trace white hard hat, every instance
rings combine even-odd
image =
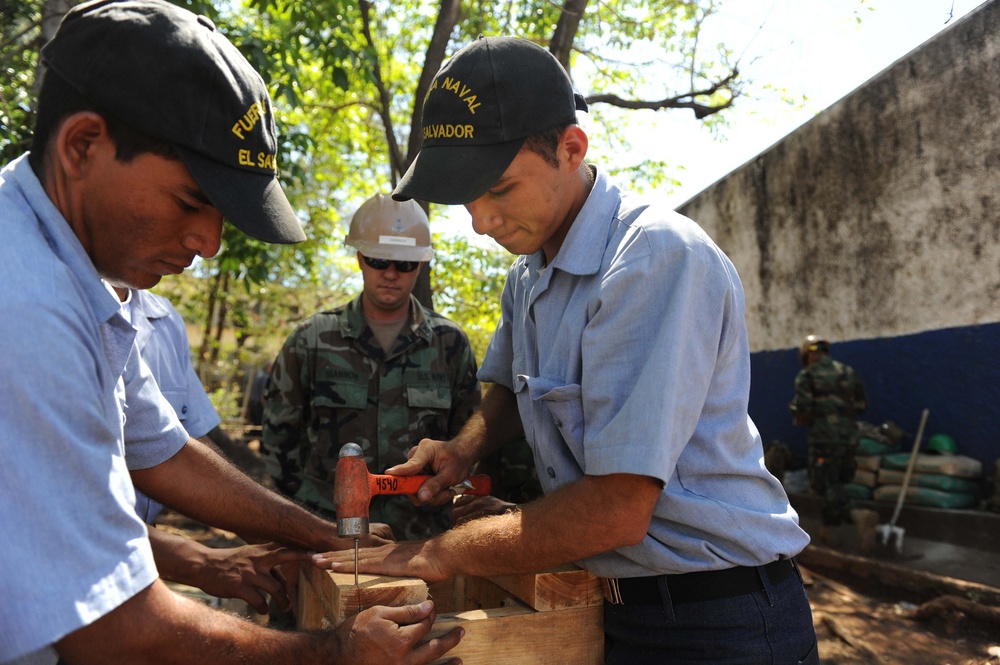
[[[407,261],[427,261],[433,258],[428,218],[419,204],[412,200],[402,202],[393,200],[389,195],[377,194],[363,203],[353,216],[345,244],[355,248],[366,257]]]

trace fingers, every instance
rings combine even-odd
[[[280,565],[293,562],[304,562],[310,560],[310,554],[307,550],[283,547],[278,547],[262,557],[262,561],[270,568]]]
[[[439,637],[433,638],[416,646],[409,662],[414,664],[431,662],[436,660],[456,646],[465,635],[464,628],[456,627]],[[454,658],[448,661],[443,665],[461,665],[461,659]]]
[[[396,475],[414,475],[431,472],[431,477],[422,485],[413,499],[415,505],[443,505],[451,500],[455,494],[448,488],[467,477],[471,464],[455,455],[449,442],[427,439],[422,439],[417,446],[408,451],[409,459],[404,463],[387,469],[385,474]]]
[[[244,601],[260,615],[264,615],[268,613],[268,605],[266,597],[255,589],[251,588],[247,588],[237,596]],[[287,610],[287,597],[283,594],[278,594],[283,598],[286,605],[282,605],[282,609]],[[279,596],[272,595],[280,604]]]
[[[370,535],[379,537],[380,538],[391,541],[395,540],[395,537],[391,527],[388,524],[377,522],[370,524]]]
[[[407,626],[421,623],[430,618],[432,624],[435,615],[433,602],[429,600],[425,600],[418,604],[406,605],[393,607],[387,606],[376,606],[371,609],[377,610],[381,616],[401,626]]]
[[[420,473],[427,469],[433,469],[433,464],[436,454],[436,444],[440,443],[429,439],[423,439],[416,445],[407,450],[407,461],[401,464],[391,467],[386,470],[386,474],[397,475],[415,475]]]
[[[433,638],[419,645],[413,651],[413,663],[428,663],[439,658],[456,647],[465,635],[465,628],[455,627],[440,637]],[[444,665],[461,665],[462,661],[457,658],[453,658]]]
[[[436,615],[432,601],[424,601],[417,605],[383,608],[382,617],[398,624],[400,633],[415,643],[431,631]],[[457,627],[442,635],[418,644],[410,654],[406,662],[412,665],[417,665],[434,661],[456,646],[465,634],[464,628]],[[453,659],[452,663],[461,663]]]

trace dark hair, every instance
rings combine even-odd
[[[523,148],[535,153],[542,157],[549,165],[555,168],[559,168],[558,151],[559,140],[566,128],[572,125],[577,124],[575,118],[573,122],[562,125],[538,132],[532,134],[527,137],[523,145]]]
[[[38,99],[35,124],[29,157],[29,161],[36,173],[41,173],[45,157],[45,149],[63,119],[75,113],[89,111],[99,114],[104,118],[109,135],[115,144],[117,161],[128,162],[142,154],[151,153],[165,158],[178,159],[178,153],[172,144],[145,134],[116,116],[90,102],[71,85],[51,70],[47,70],[43,77]]]

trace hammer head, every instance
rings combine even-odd
[[[368,469],[364,459],[361,447],[355,443],[346,443],[339,452],[334,485],[334,500],[337,516],[338,536],[343,537],[362,537],[369,535],[369,509],[371,498]]]

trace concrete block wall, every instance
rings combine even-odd
[[[745,285],[752,360],[751,413],[765,441],[784,440],[804,460],[805,430],[791,425],[788,409],[801,337],[813,331],[829,337],[834,356],[852,364],[864,378],[871,402],[866,421],[894,420],[914,434],[923,408],[931,409],[927,434],[945,432],[955,437],[962,453],[980,459],[989,473],[1000,452],[1000,0],[993,0],[955,23],[772,147],[678,208],[705,228],[733,260]]]

